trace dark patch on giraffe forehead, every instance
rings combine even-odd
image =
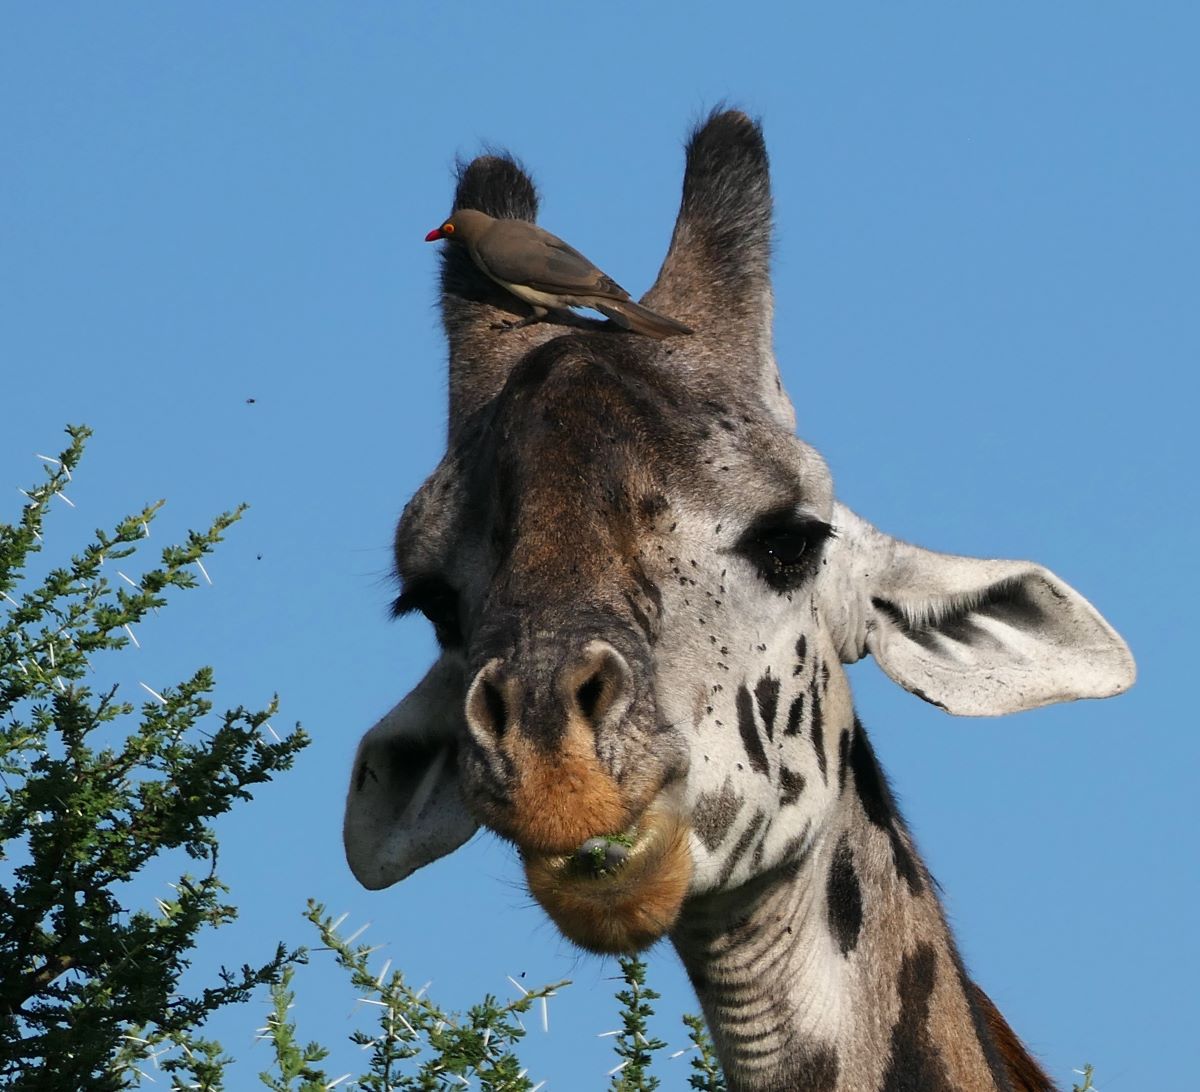
[[[764,413],[713,401],[692,390],[667,361],[658,360],[659,347],[638,339],[574,335],[554,339],[526,356],[512,371],[483,429],[463,454],[470,467],[470,491],[479,502],[495,495],[509,503],[541,493],[564,505],[574,504],[591,516],[597,499],[613,492],[627,491],[628,519],[652,519],[668,510],[671,496],[696,495],[708,477],[721,475],[722,467],[704,462],[717,417],[736,412],[742,424],[735,451],[755,456],[754,473],[762,479],[763,496],[785,504],[800,501],[794,471],[764,453],[792,439]]]

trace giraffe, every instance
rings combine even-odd
[[[772,199],[763,133],[742,112],[715,112],[689,139],[680,210],[664,265],[642,303],[692,326],[692,337],[658,342],[582,320],[497,330],[524,306],[487,280],[453,247],[442,256],[442,314],[449,347],[449,418],[446,456],[408,504],[395,531],[396,613],[422,612],[434,626],[441,653],[422,681],[362,739],[353,766],[343,834],[349,865],[366,888],[384,888],[463,844],[481,824],[517,846],[531,891],[565,936],[593,952],[634,952],[667,937],[682,960],[708,1021],[730,1090],[853,1092],[1052,1089],[1052,1085],[985,994],[968,978],[932,883],[854,709],[844,666],[869,654],[894,682],[953,715],[991,716],[1128,689],[1135,673],[1127,645],[1081,595],[1037,564],[942,555],[886,536],[836,499],[828,466],[802,441],[772,353],[769,260]],[[453,206],[533,221],[538,207],[533,182],[513,160],[491,154],[461,168]]]

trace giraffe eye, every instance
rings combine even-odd
[[[438,642],[443,648],[460,646],[463,642],[461,627],[459,599],[458,593],[441,577],[422,577],[406,583],[404,590],[394,603],[392,609],[393,617],[398,617],[414,612],[420,612],[433,625]]]
[[[791,510],[769,514],[752,524],[739,542],[738,549],[756,568],[761,578],[773,589],[780,592],[791,591],[803,584],[814,572],[819,561],[823,545],[834,532],[830,524],[814,518],[798,516]]]

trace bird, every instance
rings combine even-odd
[[[473,262],[486,276],[532,307],[533,315],[505,326],[512,330],[544,320],[552,311],[588,306],[600,312],[622,329],[658,339],[693,333],[690,327],[633,302],[631,295],[575,249],[556,236],[526,220],[496,219],[476,209],[460,208],[424,237],[426,242],[442,240],[465,247]]]

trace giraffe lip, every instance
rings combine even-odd
[[[643,828],[641,818],[620,832],[589,837],[570,853],[550,853],[528,852],[522,854],[526,861],[537,859],[544,867],[560,875],[562,879],[580,882],[599,882],[617,877],[635,858],[643,854],[653,840],[653,831]]]
[[[620,835],[597,835],[585,840],[571,853],[523,853],[526,876],[532,894],[569,939],[591,951],[627,953],[642,950],[664,935],[674,924],[687,893],[692,872],[689,827],[674,802],[659,797]]]

